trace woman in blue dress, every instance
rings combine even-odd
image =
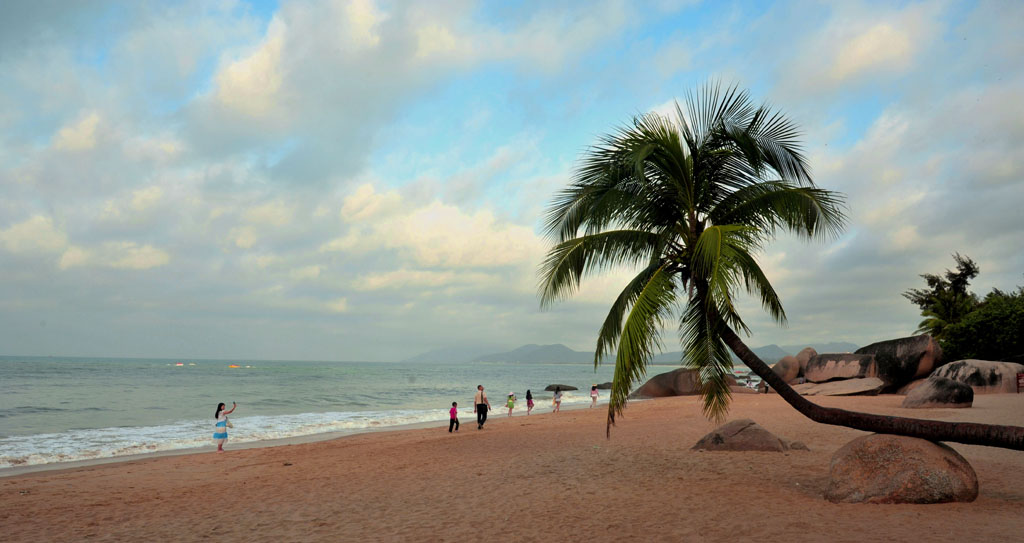
[[[228,437],[227,428],[228,422],[227,415],[232,413],[237,406],[234,401],[232,410],[224,411],[225,405],[224,403],[219,403],[215,415],[216,422],[215,425],[215,431],[213,435],[213,439],[218,444],[217,452],[220,453],[224,452],[223,447]]]

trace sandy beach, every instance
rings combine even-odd
[[[816,424],[802,417],[775,395],[738,395],[728,418],[752,418],[781,437],[805,442],[812,450],[783,453],[695,452],[689,448],[715,425],[701,416],[696,397],[683,397],[633,403],[608,440],[604,432],[604,409],[584,409],[552,414],[542,407],[534,416],[505,418],[497,408],[482,432],[468,419],[458,434],[449,434],[442,409],[436,427],[358,435],[322,442],[134,460],[0,478],[0,532],[4,541],[138,540],[143,541],[491,541],[512,540],[611,541],[913,541],[1020,541],[1024,536],[1024,452],[952,444],[977,470],[981,492],[974,503],[927,505],[834,505],[822,499],[833,451],[863,432]],[[901,396],[817,398],[823,404],[874,412],[942,419],[1024,425],[1024,395],[981,395],[972,409],[900,409]]]

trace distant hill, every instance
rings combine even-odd
[[[483,354],[494,349],[492,348],[474,346],[476,347],[450,347],[431,350],[403,360],[402,362],[463,363],[472,361]]]
[[[520,363],[593,363],[593,353],[575,351],[562,344],[543,345],[529,344],[507,352],[490,354],[477,357],[472,361],[477,362]]]
[[[860,347],[853,343],[839,341],[841,342],[815,343],[796,345],[786,345],[782,346],[783,350],[794,355],[807,346],[814,348],[819,353],[838,353],[853,352]]]
[[[769,364],[773,364],[783,357],[791,354],[773,343],[762,347],[753,348],[752,351],[760,357],[765,362]],[[655,356],[651,362],[655,364],[676,364],[680,363],[682,351],[675,351]],[[733,363],[739,363],[739,358],[732,354]]]
[[[507,363],[593,363],[594,353],[576,351],[562,344],[541,345],[535,344],[528,344],[506,352],[483,354],[487,349],[483,347],[456,347],[435,349],[404,360],[403,362],[451,362],[455,363],[472,362]],[[753,352],[768,364],[773,364],[785,356],[794,355],[807,346],[812,346],[818,353],[834,353],[853,352],[859,347],[855,344],[846,342],[831,342],[827,343],[812,343],[808,345],[789,345],[781,346],[774,344],[753,348]],[[680,364],[682,351],[674,351],[654,356],[652,364]],[[607,356],[604,361],[614,363],[614,354]],[[739,363],[738,358],[733,355],[733,363]]]

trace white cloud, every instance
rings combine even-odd
[[[371,183],[361,185],[350,195],[345,198],[340,213],[342,220],[349,223],[379,219],[396,211],[402,200],[398,192],[393,190],[378,194]]]
[[[896,27],[888,23],[879,23],[852,38],[842,45],[836,55],[831,72],[832,77],[839,82],[861,73],[875,69],[885,69],[898,70],[906,68],[911,62],[914,52],[913,41],[914,37],[908,29]]]
[[[255,230],[251,226],[231,228],[226,239],[237,247],[243,249],[250,249],[259,241],[259,237]]]
[[[284,77],[281,71],[282,49],[285,42],[286,25],[276,17],[270,23],[265,40],[248,56],[227,64],[216,74],[215,79],[217,83],[216,96],[221,103],[236,111],[246,115],[257,117],[265,115],[277,106],[278,96]]]
[[[419,266],[434,267],[490,267],[516,265],[532,262],[542,253],[542,243],[529,227],[499,222],[492,212],[486,209],[468,213],[457,207],[436,201],[421,207],[406,206],[402,212],[375,222],[365,221],[356,226],[345,236],[329,242],[322,247],[322,251],[349,251],[364,252],[376,249],[392,249]]]
[[[0,230],[0,240],[8,251],[18,254],[23,253],[43,253],[61,251],[67,244],[67,235],[55,226],[51,217],[36,215],[27,220],[13,225],[4,230]]]
[[[278,227],[287,225],[292,222],[295,212],[294,207],[282,201],[276,200],[255,207],[250,209],[244,213],[245,220],[256,225],[274,226]]]
[[[92,149],[96,145],[97,131],[100,121],[100,115],[96,112],[90,112],[78,120],[61,128],[53,138],[53,147],[59,150],[65,150],[76,151]]]
[[[400,269],[386,272],[365,274],[353,281],[353,288],[365,291],[415,289],[434,289],[444,287],[467,288],[477,288],[481,286],[496,288],[502,288],[501,277],[478,272],[462,272],[450,270],[441,271],[409,269]]]
[[[289,272],[289,277],[294,280],[309,280],[318,278],[321,274],[321,266],[313,265],[294,269]]]
[[[164,198],[164,189],[158,185],[151,186],[133,191],[127,196],[107,200],[100,215],[100,220],[115,221],[126,220],[139,217],[156,205]]]
[[[170,260],[170,255],[165,251],[148,244],[141,245],[137,243],[128,241],[108,241],[93,249],[77,246],[69,247],[62,256],[59,263],[61,269],[68,269],[78,267],[101,267],[118,269],[145,270],[166,265]]]
[[[60,269],[66,269],[85,266],[88,264],[92,256],[91,253],[82,247],[74,246],[70,246],[62,255],[58,264]]]
[[[325,304],[327,309],[332,312],[337,313],[344,313],[349,310],[347,298],[341,297],[328,302]]]

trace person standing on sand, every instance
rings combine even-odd
[[[512,411],[513,411],[516,399],[514,392],[510,392],[507,401],[508,413],[507,417],[511,417]]]
[[[457,417],[457,402],[452,402],[452,406],[449,411],[450,417],[449,433],[451,433],[453,430],[457,432],[460,424]]]
[[[227,415],[232,413],[236,409],[237,405],[234,401],[232,410],[224,411],[225,403],[219,403],[215,413],[215,430],[213,437],[218,446],[217,451],[219,454],[224,452],[223,446],[226,442],[228,437],[227,429],[228,425]]]
[[[491,408],[487,397],[484,391],[484,387],[482,385],[478,385],[474,400],[474,410],[477,414],[478,430],[482,428],[487,418],[487,413]]]
[[[527,415],[529,415],[532,410],[534,406],[533,398],[532,395],[531,390],[528,389],[526,392],[527,410]]]
[[[553,398],[554,408],[553,412],[559,412],[560,408],[560,405],[562,397],[562,392],[559,385],[559,387],[556,387]]]
[[[598,399],[598,392],[597,385],[593,384],[591,389],[590,394],[592,401],[591,408],[595,407]]]

